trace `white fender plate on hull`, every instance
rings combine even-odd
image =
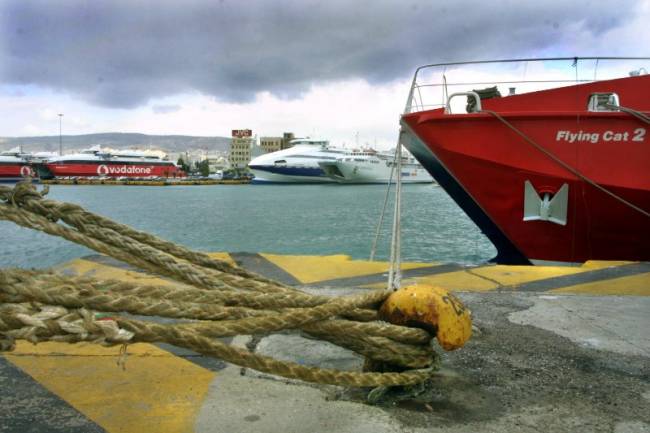
[[[554,195],[546,193],[541,198],[540,196],[530,181],[525,180],[524,203],[524,221],[534,221],[539,220],[552,222],[561,225],[566,225],[567,221],[568,197],[569,185],[565,183]]]

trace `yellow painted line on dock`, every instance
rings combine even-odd
[[[281,255],[269,254],[263,253],[263,257],[292,275],[302,283],[307,284],[336,279],[369,275],[387,272],[389,268],[388,262],[376,261],[372,262],[363,260],[352,260],[350,256],[346,255],[313,256],[301,255]],[[402,269],[413,269],[431,266],[437,263],[402,263]]]
[[[587,273],[602,273],[610,269],[623,269],[639,265],[632,262],[591,261],[579,266],[522,266],[488,265],[476,267],[441,269],[444,265],[437,263],[404,263],[402,269],[406,270],[425,269],[419,277],[404,277],[403,284],[420,283],[436,285],[450,290],[483,292],[497,290],[515,290],[554,291],[559,293],[625,295],[650,296],[650,275],[646,272],[630,275],[604,277],[602,280],[584,282],[566,280],[576,276],[579,281],[580,274],[586,274],[586,279],[592,278]],[[367,284],[358,281],[357,286],[368,288],[380,288],[386,286],[381,275],[387,273],[389,264],[385,262],[371,262],[363,260],[353,260],[347,255],[314,256],[294,255],[260,254],[266,260],[291,275],[302,284],[326,283],[333,280],[360,277],[373,276]],[[122,267],[112,263],[92,260],[76,259],[59,267],[60,270],[101,279],[117,279],[145,284],[171,284],[171,282],[145,273]],[[235,263],[227,253],[209,253],[213,257]],[[426,267],[433,269],[431,275],[426,274]]]
[[[481,292],[493,290],[504,287],[555,277],[580,273],[590,270],[577,267],[551,267],[529,266],[515,266],[497,265],[465,269],[461,270],[434,275],[418,277],[404,280],[404,284],[419,283],[435,285],[451,290],[462,291],[474,291]],[[371,285],[375,287],[380,285]]]
[[[593,269],[592,268],[551,266],[517,266],[500,265],[477,268],[472,270],[471,272],[486,279],[492,280],[503,286],[514,286],[533,281],[568,275],[579,274]]]
[[[212,258],[228,262],[232,265],[236,265],[236,263],[229,254],[230,253],[220,252],[211,252],[206,254]]]
[[[617,295],[640,296],[650,296],[650,273],[644,273],[642,274],[634,275],[618,278],[575,285],[552,290],[549,292],[557,293],[578,294],[601,295]]]
[[[611,267],[616,267],[634,263],[636,262],[624,261],[604,261],[592,260],[584,263],[577,267],[585,269],[589,268],[590,269],[601,269]]]
[[[402,280],[402,286],[413,284],[428,284],[437,286],[454,291],[462,291],[483,292],[497,289],[500,285],[495,282],[472,273],[474,270],[464,270],[448,272],[429,276],[424,276],[412,278],[406,278]],[[362,287],[375,289],[385,287],[386,282],[376,284],[366,285]]]
[[[451,272],[429,276],[418,277],[404,280],[402,285],[413,284],[418,283],[434,285],[453,291],[469,291],[482,292],[494,290],[500,286],[495,282],[473,273],[476,269],[472,270],[464,270]]]
[[[75,259],[67,263],[58,267],[57,270],[67,273],[71,273],[75,275],[91,277],[99,280],[106,279],[115,279],[142,284],[170,285],[174,283],[146,273],[127,269],[83,259]]]
[[[124,281],[137,282],[143,284],[172,284],[171,282],[148,274],[141,271],[130,270],[126,268],[117,267],[110,264],[99,263],[94,261],[81,258],[72,260],[57,267],[57,270],[81,276],[86,276],[101,279],[119,279]],[[215,253],[207,253],[210,257],[228,262],[233,265],[237,265],[228,253],[217,252]]]
[[[41,343],[37,345],[21,341],[13,352],[4,355],[6,359],[21,369],[45,387],[109,432],[137,433],[148,432],[166,433],[193,432],[194,422],[215,373],[149,344],[129,344],[124,370],[116,364],[119,358],[119,347],[109,348],[88,344]]]
[[[404,279],[402,285],[419,283],[435,285],[454,291],[483,292],[501,289],[517,291],[518,287],[533,282],[540,282],[566,276],[577,275],[597,270],[630,264],[633,262],[588,262],[581,266],[514,266],[500,265],[471,268],[428,276]],[[625,295],[650,296],[650,272],[641,274],[609,279],[557,288],[551,287],[542,291],[572,294],[605,295]],[[363,286],[369,288],[382,288],[386,283]]]

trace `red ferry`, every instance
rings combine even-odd
[[[172,162],[161,157],[147,152],[126,150],[122,151],[108,151],[98,146],[94,146],[79,153],[64,155],[51,158],[46,162],[45,166],[52,176],[57,177],[118,177],[145,178],[162,177],[166,178],[185,177],[185,173]]]
[[[423,66],[416,71],[405,112],[401,119],[401,141],[493,243],[498,252],[494,260],[499,263],[524,264],[549,261],[578,263],[590,260],[650,260],[650,92],[649,58],[556,58],[458,63]],[[477,80],[459,83],[450,79],[451,74],[468,68],[479,70]],[[423,95],[427,91],[443,100],[439,107],[427,106]],[[437,74],[441,81],[433,84],[417,82],[424,77],[430,79]],[[538,79],[531,76],[531,71],[548,73],[552,78]],[[617,79],[614,64],[622,65],[625,74]],[[563,67],[570,71],[570,77],[562,79],[558,71]],[[519,93],[518,89],[536,87],[546,89]],[[474,90],[487,84],[495,86],[484,90]],[[453,92],[462,84],[468,91]]]
[[[29,155],[23,153],[17,148],[0,153],[0,182],[17,182],[22,180],[27,177],[35,177],[36,173],[32,166],[32,163]]]

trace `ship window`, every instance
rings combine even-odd
[[[278,164],[286,164],[286,160],[277,160],[273,163]]]
[[[615,93],[594,93],[590,95],[588,106],[588,111],[597,112],[606,112],[619,111],[616,107],[620,106],[619,101],[619,96]]]

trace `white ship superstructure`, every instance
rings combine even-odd
[[[371,149],[357,151],[352,151],[334,160],[319,162],[320,167],[329,178],[340,183],[388,183],[391,178],[391,170],[393,172],[391,181],[395,182],[397,177],[395,160],[393,153],[379,153]],[[402,183],[432,183],[434,178],[411,156],[402,157],[401,173]]]
[[[330,147],[327,140],[304,138],[297,138],[290,142],[293,147],[262,155],[253,159],[247,166],[255,176],[254,183],[330,183],[335,181],[323,173],[319,165],[320,161],[333,161],[349,152],[344,149]]]

